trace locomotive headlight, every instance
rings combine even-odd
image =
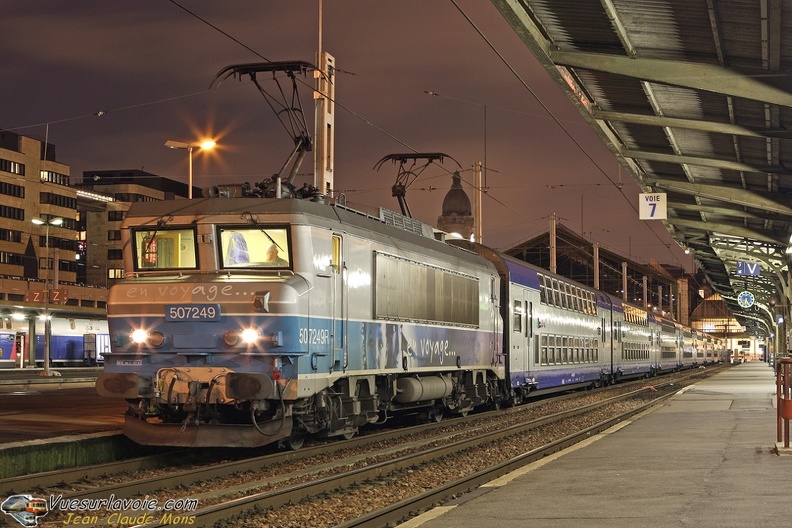
[[[165,337],[161,332],[157,331],[149,332],[142,328],[137,328],[131,332],[130,339],[135,343],[139,345],[147,345],[156,348],[161,347],[165,341]]]
[[[259,340],[259,335],[258,331],[252,328],[246,328],[241,333],[241,337],[243,342],[249,345],[255,344]]]
[[[261,336],[259,332],[256,328],[246,328],[239,331],[229,331],[223,334],[222,339],[224,344],[229,347],[234,347],[240,344],[240,342],[248,346],[255,345],[260,340]]]
[[[143,344],[147,341],[148,337],[148,332],[141,328],[137,328],[129,335],[132,341],[137,344]]]

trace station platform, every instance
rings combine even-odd
[[[77,435],[120,430],[127,404],[123,401],[103,399],[98,396],[95,389],[95,379],[101,368],[51,368],[50,375],[57,371],[60,375],[41,376],[43,369],[0,369],[0,459],[3,450],[11,444],[23,442],[34,442],[66,435]]]
[[[0,369],[0,394],[14,392],[36,390],[36,391],[58,389],[62,388],[91,387],[95,384],[97,375],[102,371],[102,367],[68,367],[58,368],[52,367],[49,371],[49,375],[45,375],[44,368],[37,367],[35,368],[22,368]]]
[[[484,526],[561,528],[684,527],[789,527],[792,520],[792,456],[776,449],[777,421],[774,368],[764,362],[751,362],[737,365],[681,391],[663,405],[563,451],[529,465],[457,499],[399,525],[400,528],[480,528]]]

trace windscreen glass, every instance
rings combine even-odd
[[[291,261],[287,227],[271,227],[267,228],[259,227],[243,227],[235,226],[219,228],[220,250],[223,268],[289,268]]]
[[[135,266],[137,271],[173,269],[197,269],[197,258],[195,230],[191,228],[163,228],[151,230],[139,230],[134,232],[134,237]]]

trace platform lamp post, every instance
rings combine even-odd
[[[52,376],[49,366],[51,354],[51,325],[49,307],[51,290],[50,285],[51,278],[50,265],[50,251],[49,234],[51,225],[59,226],[63,224],[64,219],[53,215],[45,214],[44,219],[40,218],[34,218],[30,221],[37,225],[46,225],[45,236],[47,278],[45,284],[44,300],[45,304],[44,313],[44,360],[42,376]]]
[[[172,140],[167,140],[164,145],[169,148],[187,150],[188,152],[188,198],[192,200],[193,182],[193,150],[197,148],[204,150],[210,150],[215,147],[216,143],[212,139],[199,142],[195,142],[191,143]]]

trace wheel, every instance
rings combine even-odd
[[[350,431],[352,432],[347,432],[342,435],[345,440],[350,440],[356,435],[356,431]]]
[[[303,447],[306,436],[305,432],[301,431],[294,431],[292,435],[283,442],[285,447],[290,450],[295,451],[299,450]]]

